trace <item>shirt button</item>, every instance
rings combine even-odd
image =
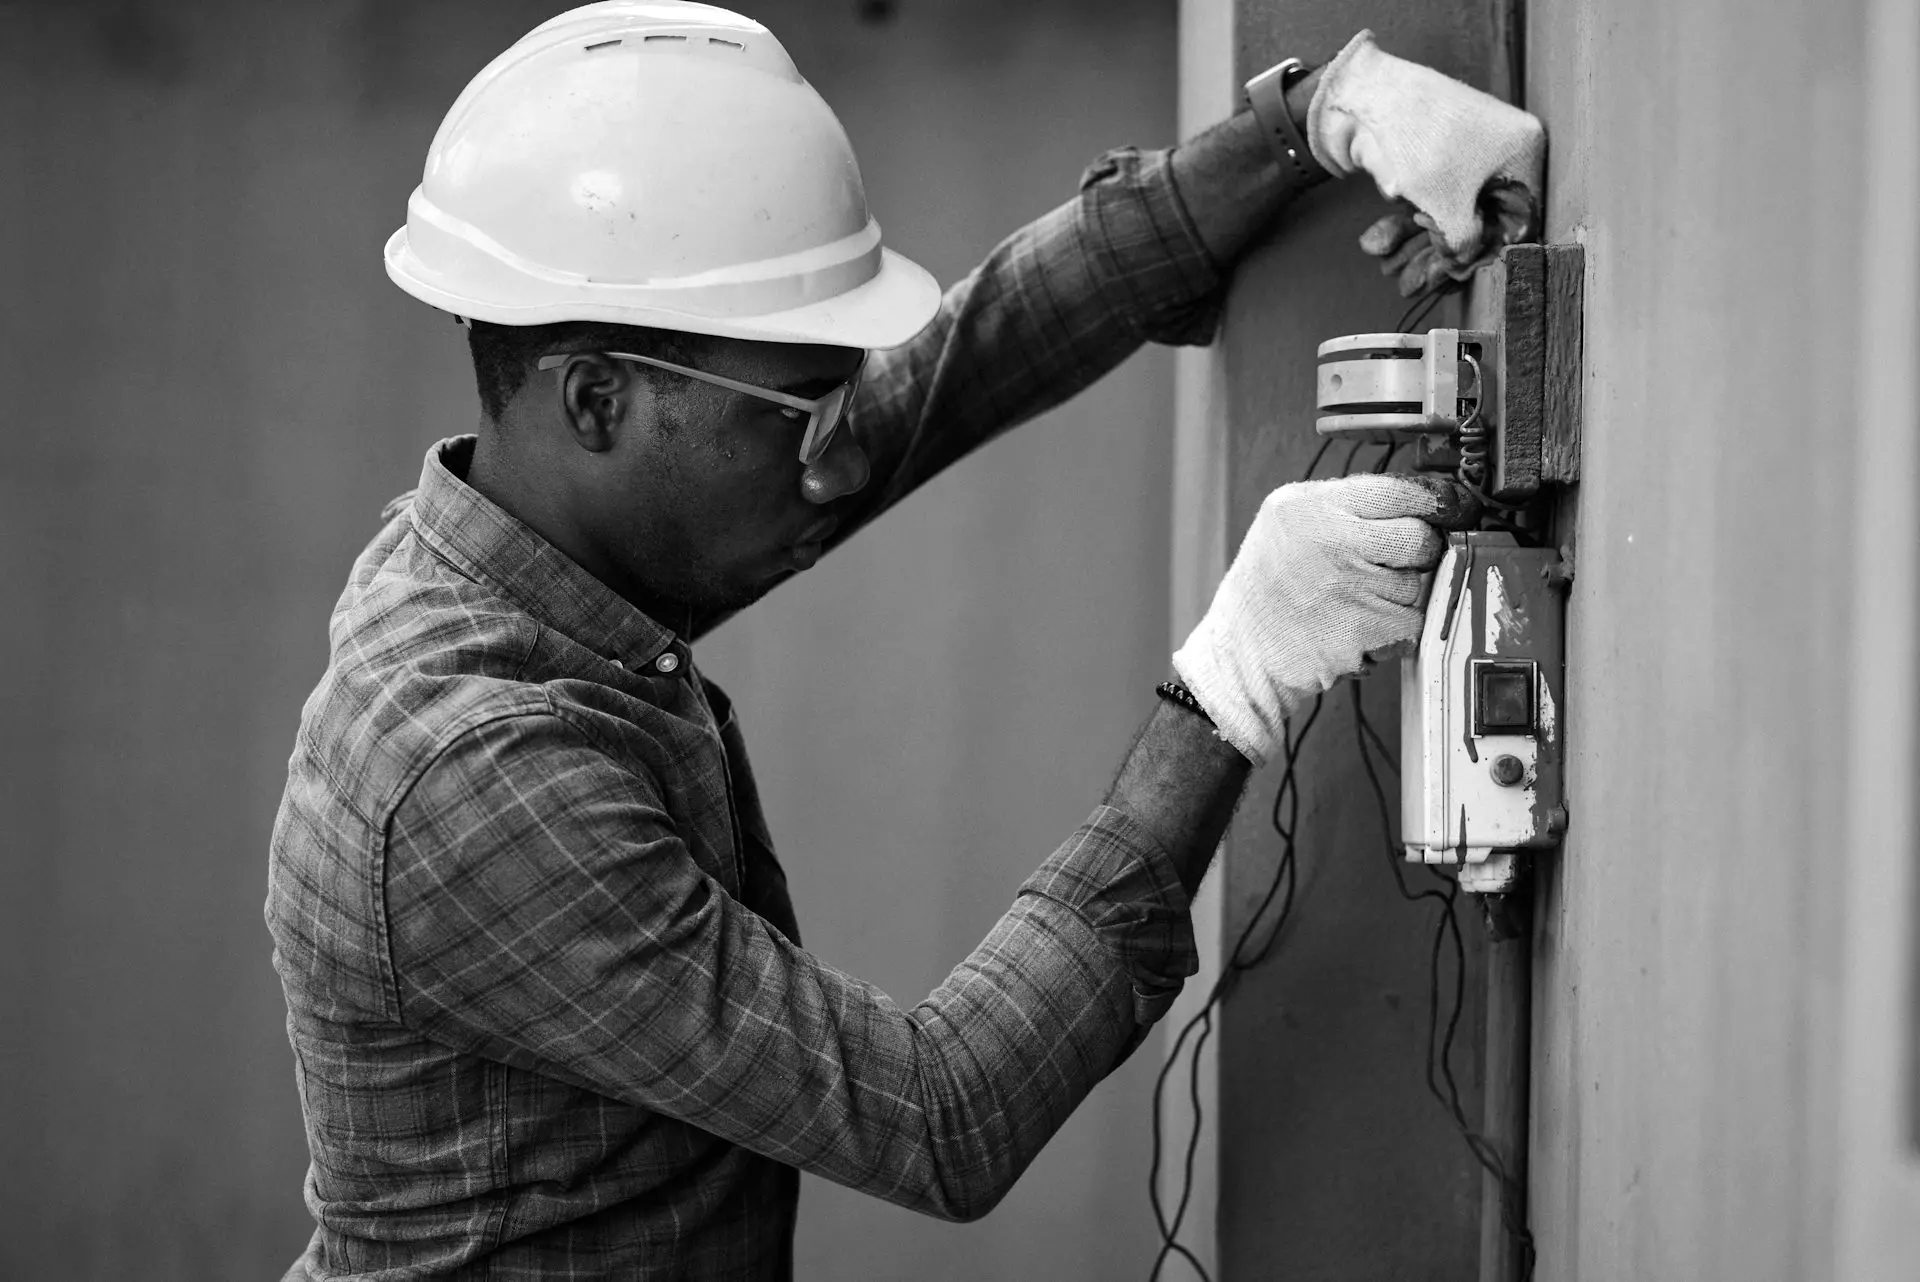
[[[624,669],[624,663],[619,657],[610,657],[609,661],[614,667]]]
[[[671,652],[661,654],[654,664],[660,673],[673,673],[679,665],[678,657]]]

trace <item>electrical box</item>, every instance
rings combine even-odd
[[[1402,836],[1409,861],[1457,865],[1461,889],[1483,893],[1507,891],[1516,875],[1513,852],[1555,847],[1568,824],[1562,789],[1564,684],[1563,571],[1557,550],[1524,546],[1506,532],[1453,533],[1435,577],[1417,654],[1402,661],[1401,742]]]
[[[1488,506],[1490,529],[1453,534],[1431,587],[1419,650],[1402,661],[1402,842],[1409,861],[1456,866],[1462,890],[1501,894],[1515,887],[1519,853],[1558,846],[1569,822],[1564,797],[1564,601],[1570,575],[1543,492],[1578,479],[1583,255],[1580,246],[1509,246],[1474,274],[1461,325],[1419,333],[1371,333],[1332,338],[1319,346],[1316,431],[1323,436],[1411,445],[1414,468],[1452,474]]]

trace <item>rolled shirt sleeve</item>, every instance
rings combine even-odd
[[[1140,1041],[1196,966],[1186,898],[1165,852],[1127,815],[1102,806],[1030,876],[990,934],[935,992],[910,1009],[794,945],[697,867],[668,816],[656,783],[606,756],[560,710],[507,714],[465,730],[428,767],[396,808],[388,829],[385,886],[395,985],[404,1022],[451,1048],[534,1070],[682,1120],[766,1156],[931,1215],[969,1220],[992,1208],[1081,1099]]]
[[[1174,184],[1169,152],[1121,148],[1104,154],[1088,166],[1075,196],[1007,237],[966,277],[946,290],[937,316],[909,344],[873,354],[849,423],[871,459],[873,480],[835,543],[979,445],[1071,398],[1148,342],[1190,344],[1209,343],[1217,328],[1226,280],[1204,248]]]

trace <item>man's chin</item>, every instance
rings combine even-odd
[[[774,586],[813,567],[823,553],[822,543],[812,542],[784,548],[774,558],[772,566],[751,598],[756,599]]]

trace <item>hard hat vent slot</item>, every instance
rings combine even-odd
[[[591,52],[612,47],[617,47],[624,42],[620,39],[614,39],[585,46],[584,51]]]
[[[709,37],[707,42],[711,45],[719,45],[735,49],[744,50],[744,45],[741,43],[713,37]]]
[[[665,35],[649,35],[644,38],[643,42],[648,43],[659,41],[671,41],[684,42],[688,38],[684,35],[674,34],[667,34]]]

